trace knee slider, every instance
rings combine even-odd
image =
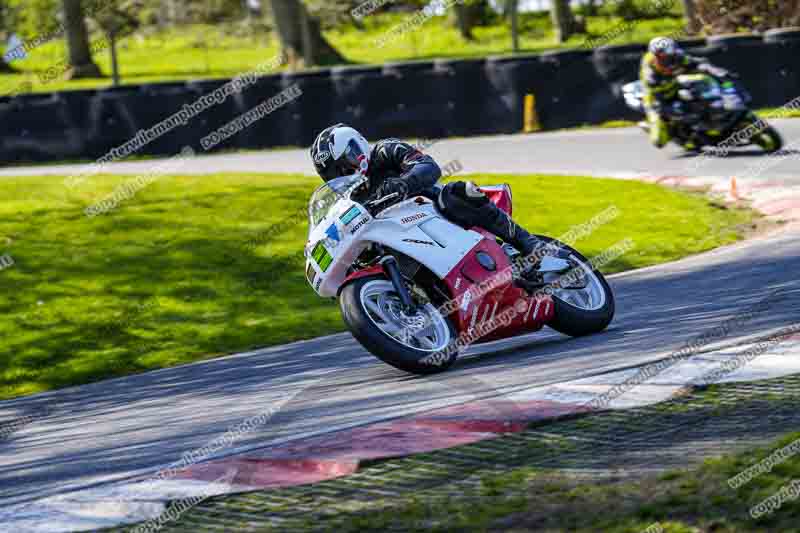
[[[450,220],[455,223],[462,226],[467,227],[474,225],[470,215],[474,213],[475,209],[474,204],[467,199],[464,190],[464,186],[463,182],[452,182],[444,186],[439,193],[438,201],[438,205],[443,214]]]
[[[457,182],[453,183],[453,191],[459,198],[476,207],[481,207],[487,204],[489,201],[488,197],[479,189],[477,185],[470,181],[466,182]]]

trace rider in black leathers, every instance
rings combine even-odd
[[[415,195],[425,196],[437,202],[439,208],[449,220],[466,228],[477,227],[485,229],[513,246],[524,256],[530,255],[541,241],[531,235],[488,199],[474,183],[461,181],[449,183],[443,187],[436,185],[441,176],[441,169],[434,159],[411,145],[396,139],[387,139],[377,142],[372,149],[358,131],[338,123],[320,133],[311,148],[311,157],[320,176],[326,181],[361,170],[369,179],[368,199],[373,199],[397,192],[404,198]]]

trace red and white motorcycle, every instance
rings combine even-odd
[[[579,252],[556,240],[539,236],[548,245],[533,258],[537,267],[534,290],[529,279],[526,289],[517,286],[511,266],[518,253],[509,245],[501,245],[493,235],[479,228],[465,229],[445,219],[431,200],[419,196],[400,201],[395,194],[364,203],[356,201],[362,194],[367,181],[361,173],[329,181],[314,192],[309,203],[309,239],[305,249],[307,280],[321,297],[338,297],[343,318],[354,337],[372,354],[396,368],[421,375],[446,370],[467,345],[535,332],[545,325],[573,337],[604,331],[614,316],[614,296],[605,278]],[[493,203],[510,214],[512,205],[509,185],[481,187]]]

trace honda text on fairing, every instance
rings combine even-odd
[[[677,75],[678,91],[676,101],[670,104],[667,121],[672,141],[681,146],[691,142],[699,152],[704,146],[726,148],[756,144],[768,152],[780,150],[783,144],[780,134],[771,126],[754,114],[748,106],[751,99],[749,95],[739,84],[732,80],[720,80],[707,73]],[[644,113],[645,90],[641,80],[624,85],[622,89],[626,104],[632,109]],[[650,126],[644,121],[639,125],[648,132]]]
[[[415,195],[404,200],[394,193],[369,201],[358,202],[369,180],[361,172],[328,181],[312,194],[309,205],[309,235],[306,247],[306,278],[319,296],[338,298],[344,322],[357,340],[376,357],[393,366],[412,373],[427,374],[441,371],[452,365],[460,351],[469,344],[505,338],[540,330],[545,324],[572,337],[603,331],[614,317],[614,299],[610,287],[600,272],[577,251],[555,240],[538,236],[546,245],[535,260],[540,290],[517,286],[511,264],[521,259],[512,247],[499,244],[495,236],[480,228],[465,229],[447,220],[429,198]],[[480,188],[493,202],[508,213],[511,209],[511,189],[506,185]]]

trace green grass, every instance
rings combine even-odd
[[[132,177],[95,176],[76,189],[65,188],[60,177],[11,177],[0,179],[0,255],[9,254],[16,264],[0,272],[0,289],[5,296],[0,306],[0,399],[209,358],[246,349],[302,339],[344,330],[335,302],[318,298],[305,283],[301,252],[307,234],[305,216],[297,218],[319,180],[299,175],[221,174],[205,176],[163,176],[108,214],[89,219],[82,209],[108,196],[116,185]],[[556,237],[611,205],[617,205],[621,215],[575,245],[590,256],[625,238],[633,238],[638,246],[606,267],[607,273],[660,263],[735,241],[753,220],[753,212],[716,207],[703,198],[639,182],[560,176],[470,176],[480,183],[509,182],[514,188],[516,218],[530,229]],[[288,217],[291,223],[274,240],[249,249],[247,242]]]
[[[209,78],[228,78],[249,70],[278,53],[278,44],[271,34],[248,34],[223,24],[215,26],[197,25],[165,31],[134,34],[122,40],[118,51],[123,84],[135,84]],[[408,18],[409,14],[383,14],[366,17],[364,32],[349,26],[328,30],[326,36],[351,64],[372,64],[439,57],[450,58],[480,57],[489,55],[511,53],[511,40],[508,24],[502,23],[475,29],[475,41],[465,41],[443,17],[434,17],[415,30],[406,33],[382,47],[374,46],[373,41]],[[23,83],[30,83],[34,92],[47,92],[66,89],[81,89],[111,86],[110,78],[69,81],[59,79],[43,84],[36,73],[42,73],[65,57],[65,44],[63,40],[54,40],[33,50],[27,59],[13,63],[19,74],[0,74],[0,95],[12,93]],[[524,14],[521,19],[521,51],[527,53],[553,49],[582,47],[587,39],[600,37],[619,25],[622,20],[616,17],[587,17],[589,36],[574,36],[565,44],[557,45],[547,14]],[[639,21],[609,44],[644,42],[657,35],[675,32],[681,28],[682,22],[678,16]],[[106,50],[94,56],[105,76],[110,76],[110,53]]]
[[[756,111],[759,115],[766,119],[775,118],[800,118],[800,110],[796,109],[787,110],[782,108],[764,108]]]
[[[754,520],[748,514],[750,509],[800,477],[800,457],[795,456],[736,490],[729,488],[727,480],[764,458],[774,451],[800,438],[800,432],[782,438],[769,447],[707,461],[699,467],[675,471],[638,481],[588,481],[584,483],[563,477],[544,477],[542,471],[531,467],[518,468],[501,474],[483,476],[478,497],[464,498],[454,495],[431,506],[423,494],[409,502],[354,517],[341,531],[376,531],[390,525],[399,530],[464,531],[568,531],[578,533],[641,533],[658,524],[665,533],[685,533],[708,532],[722,533],[798,531],[800,519],[800,500],[785,503],[773,514]]]

